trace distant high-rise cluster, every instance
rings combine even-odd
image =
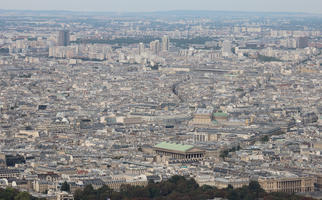
[[[70,34],[68,30],[61,30],[60,32],[59,30],[57,45],[60,46],[68,46],[70,43]]]
[[[157,40],[150,42],[150,50],[152,54],[158,55],[160,51],[161,51],[165,52],[169,50],[170,42],[170,40],[168,36],[163,36],[162,38],[162,42],[160,46],[160,42],[161,41]],[[140,50],[141,45],[139,48],[139,52]]]

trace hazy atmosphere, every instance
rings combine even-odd
[[[66,10],[89,11],[114,11],[119,12],[136,11],[152,11],[175,10],[214,10],[245,11],[249,11],[280,12],[284,11],[291,12],[305,12],[322,13],[322,0],[309,0],[305,1],[301,0],[272,0],[268,1],[262,0],[228,0],[224,1],[220,0],[201,0],[197,1],[191,0],[174,0],[176,1],[168,0],[159,1],[153,0],[109,0],[105,1],[101,0],[94,0],[90,1],[86,0],[54,0],[56,1],[48,0],[10,0],[12,1],[4,0],[0,0],[1,9],[17,9],[40,10]]]
[[[0,0],[0,200],[242,200],[322,200],[322,0],[102,0]]]

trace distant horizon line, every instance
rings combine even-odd
[[[266,14],[296,14],[317,15],[322,15],[322,13],[317,12],[313,12],[287,11],[253,11],[233,10],[203,10],[205,9],[197,10],[186,9],[180,10],[181,9],[166,10],[146,11],[87,11],[81,10],[55,9],[51,10],[43,9],[0,9],[0,12],[60,12],[81,13],[85,13],[114,14],[136,14],[134,13],[143,14],[164,13],[186,12],[191,12],[189,13],[196,12],[201,12],[205,13],[207,12],[212,13],[210,12],[217,13],[215,12],[222,13],[226,13],[224,12],[231,13],[256,13],[261,14],[259,13]]]

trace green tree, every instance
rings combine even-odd
[[[240,198],[238,194],[235,190],[231,190],[228,195],[228,199],[231,200],[240,200]]]
[[[266,192],[261,188],[260,184],[256,181],[252,181],[250,182],[248,187],[250,192],[254,194],[256,197],[257,198],[259,198],[260,195]]]
[[[224,159],[229,155],[229,151],[228,150],[224,150],[220,152],[220,156],[223,160]]]
[[[160,191],[159,187],[155,184],[149,184],[148,189],[150,198],[152,198],[160,196]]]
[[[71,192],[70,191],[70,185],[65,181],[62,185],[61,187],[61,191]]]
[[[14,200],[31,200],[32,199],[31,195],[26,192],[21,192],[16,196],[15,195]]]
[[[83,199],[83,191],[79,189],[75,191],[74,194],[74,198],[75,200],[79,200]]]
[[[113,190],[106,185],[103,185],[102,187],[97,190],[96,191],[97,195],[97,199],[100,200],[107,200],[105,199],[110,198],[113,192]]]
[[[232,185],[230,184],[228,184],[227,189],[229,190],[233,190],[234,189]]]
[[[0,199],[9,200],[14,199],[14,198],[19,192],[16,190],[12,188],[1,189],[0,187]]]
[[[262,190],[261,186],[260,185],[257,181],[251,181],[249,184],[249,190],[252,192],[258,192]]]
[[[269,141],[269,136],[265,135],[267,136],[265,136],[261,138],[261,142],[265,143]]]

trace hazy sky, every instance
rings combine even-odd
[[[17,9],[40,10],[64,10],[87,11],[114,11],[118,12],[135,11],[152,11],[175,10],[221,10],[236,11],[234,10],[243,11],[272,11],[305,12],[322,13],[322,0],[0,0],[0,9]]]

